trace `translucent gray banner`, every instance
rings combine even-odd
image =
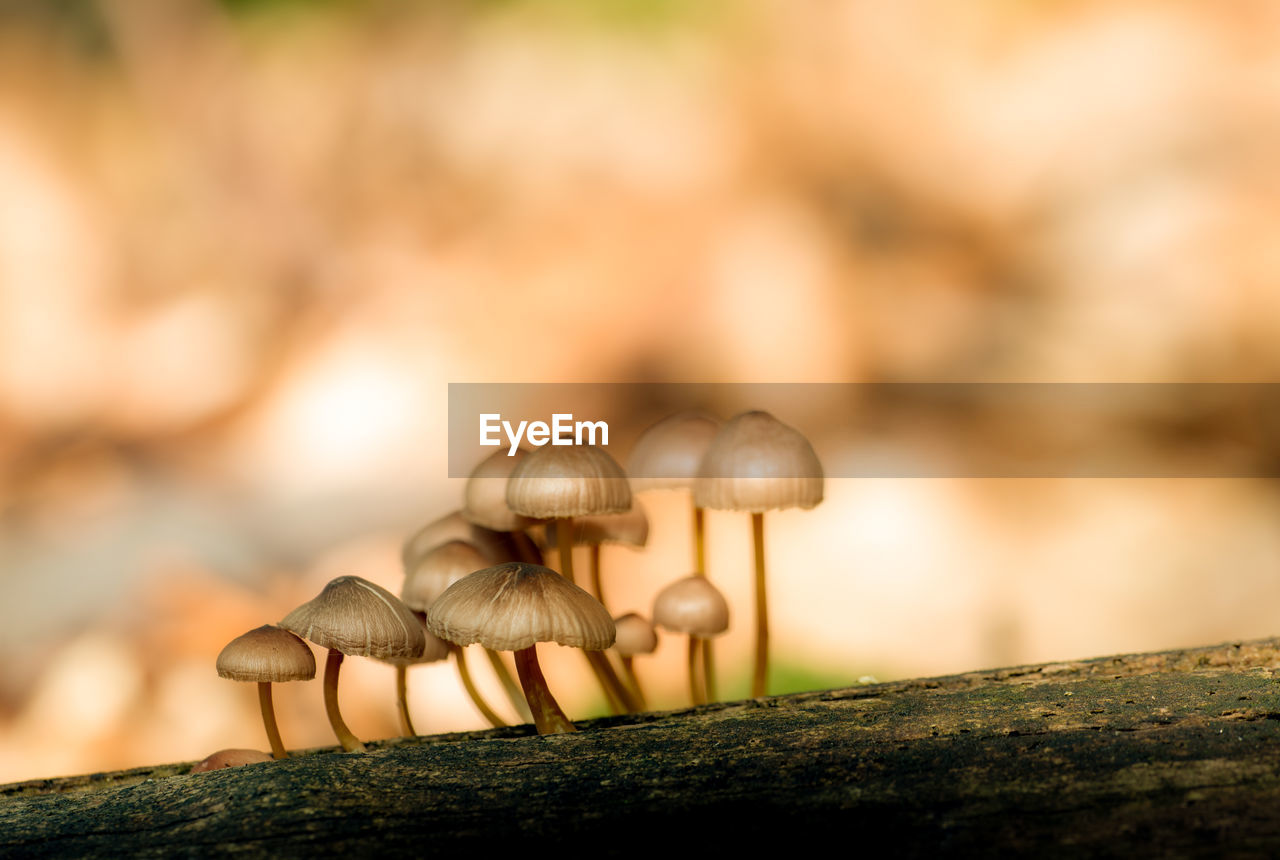
[[[597,444],[626,468],[636,439],[651,425],[675,413],[698,410],[724,421],[743,412],[762,409],[799,432],[812,444],[827,477],[986,477],[1267,478],[1280,476],[1280,383],[855,383],[747,384],[725,383],[452,383],[449,387],[449,476],[465,478],[484,457],[519,445],[558,444]]]

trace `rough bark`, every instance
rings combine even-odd
[[[157,856],[231,853],[279,856],[366,855],[373,845],[392,855],[422,855],[462,845],[498,847],[528,836],[546,845],[589,844],[597,854],[628,854],[680,844],[679,853],[763,847],[768,839],[823,850],[833,837],[842,852],[890,845],[895,856],[1034,853],[1061,855],[1280,856],[1280,699],[1272,676],[1280,661],[1280,639],[1181,651],[1032,666],[713,705],[696,709],[580,722],[577,734],[537,737],[526,727],[375,743],[363,755],[323,749],[285,760],[191,776],[188,764],[0,786],[0,856]]]

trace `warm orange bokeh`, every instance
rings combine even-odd
[[[459,506],[462,482],[445,477],[448,381],[1269,381],[1280,364],[1280,258],[1276,246],[1280,14],[1268,3],[1055,2],[606,3],[534,0],[479,4],[325,4],[31,0],[0,11],[0,633],[0,781],[199,757],[221,746],[265,745],[251,687],[217,679],[213,658],[230,637],[282,616],[336,574],[355,573],[398,589],[398,543],[418,525]],[[1280,586],[1280,508],[1272,484],[1246,480],[829,480],[823,506],[769,517],[776,659],[829,684],[1269,635]],[[646,495],[653,526],[648,550],[606,549],[620,611],[647,609],[654,593],[689,567],[684,499]],[[727,593],[736,625],[720,646],[730,693],[741,695],[750,651],[749,525],[744,515],[711,514],[711,573]],[[343,675],[348,722],[367,738],[396,733],[389,668],[352,660]],[[414,714],[424,732],[481,727],[444,666],[413,670]],[[283,736],[292,747],[331,743],[316,684],[289,684],[276,692]],[[641,670],[659,707],[683,704],[682,649],[669,643]],[[546,669],[571,714],[597,707],[576,655],[553,655]],[[823,403],[780,417],[848,452],[866,440],[823,423]]]

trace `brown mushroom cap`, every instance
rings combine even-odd
[[[588,650],[602,650],[614,644],[615,625],[607,610],[595,598],[554,571],[543,566],[521,563],[509,563],[477,571],[458,581],[436,600],[427,612],[427,627],[435,634],[460,646],[478,642],[490,650],[509,651],[522,650],[538,642],[547,641]]]
[[[190,773],[201,773],[231,767],[242,766],[248,764],[269,762],[273,761],[272,757],[266,753],[258,750],[238,748],[228,748],[213,753],[194,765]]]
[[[396,597],[380,586],[356,576],[341,576],[328,583],[319,596],[290,612],[278,625],[323,647],[339,651],[344,654],[379,658],[412,657],[422,654],[425,646],[423,628],[417,617]]]
[[[753,411],[741,414],[726,423],[717,435],[702,461],[694,492],[695,504],[701,507],[759,513],[773,509],[797,507],[806,509],[816,506],[823,499],[823,469],[812,447],[802,434],[765,412]]]
[[[448,642],[437,637],[425,627],[425,620],[419,615],[415,613],[421,625],[424,638],[424,649],[420,655],[414,656],[380,658],[383,662],[393,665],[402,665],[407,666],[440,661],[448,657],[451,649]]]
[[[492,530],[504,532],[526,529],[536,521],[516,513],[507,505],[506,492],[508,480],[512,472],[529,452],[519,447],[511,456],[501,450],[489,456],[476,466],[468,479],[464,493],[463,517],[472,523]]]
[[[402,562],[406,571],[410,570],[423,554],[450,540],[463,540],[475,544],[488,558],[488,564],[494,564],[509,558],[506,537],[490,529],[469,522],[459,510],[426,524],[408,538],[402,548]]]
[[[474,544],[459,540],[451,540],[425,553],[407,573],[401,592],[401,600],[412,610],[424,613],[437,598],[451,585],[471,572],[491,566],[492,562]]]
[[[239,636],[224,647],[217,658],[216,667],[220,677],[243,682],[281,682],[314,679],[316,666],[312,651],[302,639],[287,630],[271,625],[264,625]]]
[[[692,487],[706,452],[721,427],[720,421],[702,412],[687,411],[674,414],[652,425],[637,438],[627,464],[627,470],[635,491]]]
[[[636,500],[629,511],[618,514],[583,516],[573,518],[572,541],[575,545],[586,546],[608,543],[618,543],[642,548],[648,541],[649,520],[643,507]],[[558,524],[553,522],[546,526],[545,539],[547,546],[556,547]]]
[[[638,613],[627,613],[615,619],[617,633],[614,648],[621,655],[625,657],[651,653],[657,648],[657,635],[653,624]]]
[[[598,514],[613,514],[627,511],[632,503],[630,486],[624,471],[608,453],[596,446],[555,446],[548,444],[533,451],[518,464],[507,482],[507,502],[512,511],[522,515],[539,519],[559,518]]]
[[[661,590],[655,598],[653,617],[655,625],[680,633],[685,633],[702,638],[711,638],[726,631],[729,623],[729,610],[726,600],[720,592],[705,576],[691,575],[674,582]]]

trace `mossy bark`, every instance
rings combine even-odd
[[[1272,674],[1280,663],[1280,639],[1199,649],[1004,669],[581,722],[577,734],[535,736],[531,726],[369,744],[366,754],[320,750],[273,762],[197,775],[180,765],[0,786],[0,856],[155,856],[235,853],[280,856],[363,854],[375,845],[385,854],[418,856],[457,846],[497,846],[536,836],[544,845],[589,844],[596,855],[628,854],[659,847],[688,827],[699,846],[717,853],[782,840],[798,847],[891,845],[895,856],[997,855],[1280,856],[1280,693]]]

